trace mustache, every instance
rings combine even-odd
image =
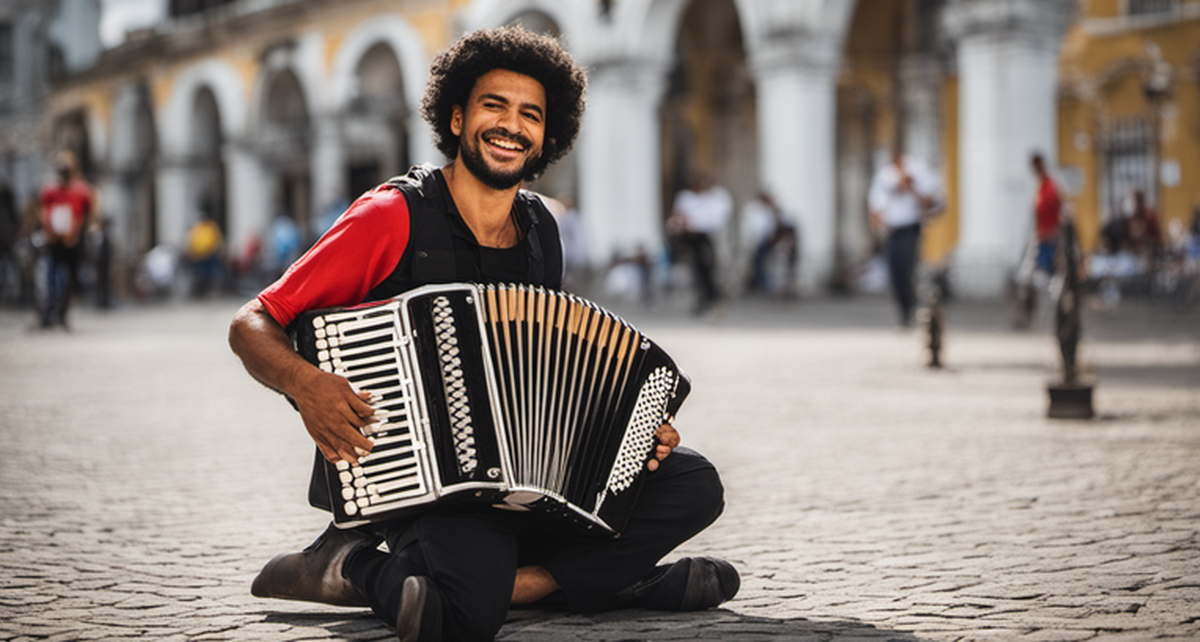
[[[486,139],[495,137],[504,139],[521,145],[524,149],[528,149],[532,147],[533,143],[529,138],[517,133],[510,132],[500,126],[486,130],[481,134],[481,138]]]

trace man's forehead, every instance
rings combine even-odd
[[[545,89],[543,84],[537,79],[529,75],[502,68],[496,68],[479,76],[476,80],[471,93],[473,97],[485,92],[492,92],[504,87],[514,88],[518,86],[522,90],[535,91],[539,96],[541,102],[545,103]]]

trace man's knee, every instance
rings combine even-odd
[[[724,510],[724,487],[719,474],[714,465],[701,454],[686,447],[679,447],[662,462],[663,466],[651,476],[646,488],[650,497],[643,496],[648,501],[666,503],[670,506],[660,506],[655,510],[668,510],[672,517],[699,530],[714,522]]]

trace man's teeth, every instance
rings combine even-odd
[[[519,151],[523,149],[523,146],[515,142],[503,139],[489,139],[489,143],[495,146],[514,151]]]

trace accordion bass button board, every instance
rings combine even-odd
[[[373,451],[355,463],[327,464],[335,524],[346,527],[397,517],[433,504],[458,501],[490,503],[500,508],[538,513],[610,536],[619,535],[630,515],[652,454],[657,427],[674,416],[690,390],[690,382],[664,350],[621,318],[582,298],[557,291],[518,285],[445,284],[424,286],[385,301],[305,313],[292,325],[292,338],[299,353],[316,366],[347,378],[355,389],[373,392],[374,419],[363,431],[374,443]]]

